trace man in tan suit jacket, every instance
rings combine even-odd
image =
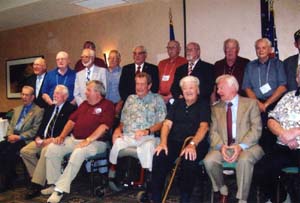
[[[228,187],[224,184],[222,162],[237,163],[236,169],[237,183],[238,189],[236,197],[239,203],[243,203],[247,202],[248,195],[251,183],[254,164],[262,157],[264,153],[262,149],[258,144],[258,141],[261,135],[262,127],[260,113],[257,103],[255,100],[239,96],[237,92],[239,88],[237,80],[232,75],[222,75],[216,79],[217,87],[217,93],[220,95],[221,101],[212,107],[210,138],[210,150],[204,160],[205,167],[212,183],[214,192],[220,193],[220,202],[227,202],[228,192]],[[231,130],[227,124],[227,119],[231,121]],[[231,118],[229,117],[227,112],[229,108],[231,109]],[[227,134],[231,134],[231,143],[227,142],[230,140]],[[232,107],[227,107],[230,102]]]

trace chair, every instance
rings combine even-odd
[[[108,149],[102,153],[99,153],[93,156],[87,157],[84,163],[86,167],[87,171],[90,175],[90,192],[93,197],[95,193],[95,181],[94,179],[95,173],[99,173],[102,175],[107,173],[108,163],[108,153],[109,154]],[[65,165],[66,166],[71,154],[72,153],[69,153],[64,156],[62,163],[63,169]]]

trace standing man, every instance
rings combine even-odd
[[[49,203],[58,203],[62,198],[64,193],[70,193],[70,189],[71,183],[76,176],[80,169],[82,164],[87,157],[93,156],[99,153],[103,153],[107,147],[105,142],[107,139],[106,134],[112,126],[114,117],[114,107],[112,103],[104,98],[105,90],[103,83],[97,80],[93,80],[87,83],[86,98],[87,98],[71,116],[59,136],[55,138],[53,142],[49,145],[45,154],[46,158],[46,175],[48,184],[53,185],[46,189],[48,194],[52,194],[47,201]],[[61,162],[66,154],[71,153],[69,161],[63,173],[61,175]],[[71,133],[72,131],[72,136],[67,136]]]
[[[69,60],[69,54],[63,51],[60,51],[56,56],[56,60],[57,68],[53,69],[53,70],[48,72],[46,76],[44,84],[42,88],[42,97],[47,104],[51,106],[53,103],[53,96],[54,90],[57,85],[61,84],[67,87],[69,92],[69,94],[68,101],[73,104],[75,104],[74,96],[74,86],[76,74],[74,70],[72,70],[69,66],[70,61]]]
[[[296,90],[298,86],[298,84],[296,81],[296,72],[297,68],[300,69],[300,29],[294,33],[294,41],[295,39],[294,45],[298,50],[299,53],[289,57],[286,59],[284,61],[285,70],[287,75],[287,87],[288,91]]]
[[[152,80],[151,92],[153,93],[157,93],[158,92],[159,84],[159,78],[158,69],[155,65],[145,62],[147,55],[147,51],[145,47],[141,45],[136,47],[135,47],[133,51],[133,57],[134,63],[130,64],[127,65],[123,67],[122,72],[120,79],[119,88],[120,95],[123,101],[124,102],[125,102],[128,96],[132,94],[135,94],[135,76],[136,74],[141,72],[145,72],[151,76]]]
[[[242,96],[245,96],[245,92],[241,89],[242,85],[244,73],[245,68],[249,61],[250,60],[239,56],[238,56],[240,48],[239,46],[239,42],[235,39],[233,39],[229,38],[224,41],[224,44],[223,49],[225,54],[225,58],[216,62],[214,65],[214,75],[215,79],[219,77],[220,75],[227,74],[232,75],[237,79],[240,88],[238,93]],[[211,103],[213,103],[217,101],[217,91],[215,87],[211,98]]]
[[[30,86],[23,86],[21,94],[23,105],[14,108],[13,115],[8,128],[7,134],[4,141],[0,142],[0,161],[1,165],[0,170],[0,192],[6,191],[11,186],[13,181],[16,176],[16,170],[15,172],[17,158],[19,150],[28,142],[32,140],[36,133],[40,125],[43,115],[44,111],[39,107],[33,103],[35,97],[34,94],[34,89]]]
[[[54,138],[60,134],[68,120],[70,115],[74,111],[76,107],[67,101],[68,95],[68,88],[62,85],[57,85],[55,89],[53,98],[55,102],[51,107],[46,108],[41,124],[37,133],[34,140],[21,149],[20,154],[27,169],[28,173],[31,178],[31,185],[29,189],[26,194],[25,199],[30,199],[39,195],[42,187],[45,183],[46,179],[46,169],[45,156],[46,148],[49,144],[53,142]],[[40,155],[40,159],[36,158],[39,153]]]
[[[183,57],[179,56],[181,49],[180,44],[177,40],[172,40],[168,42],[167,49],[167,53],[168,51],[169,58],[163,60],[159,62],[158,66],[159,74],[159,92],[158,92],[163,98],[166,105],[169,101],[169,100],[173,98],[171,91],[171,86],[174,80],[174,76],[177,68],[181,66],[182,65],[187,63],[187,60]]]
[[[200,46],[199,44],[194,42],[190,42],[187,46],[186,50],[188,63],[183,65],[176,70],[173,85],[172,83],[171,92],[172,94],[174,99],[182,98],[182,91],[180,88],[179,83],[182,78],[186,76],[191,75],[197,77],[201,82],[201,86],[199,83],[199,88],[201,93],[200,97],[205,99],[209,101],[211,93],[212,93],[214,84],[213,67],[212,65],[208,63],[201,60],[200,57]]]
[[[254,164],[262,157],[264,153],[262,149],[258,144],[258,141],[261,135],[262,128],[259,108],[255,100],[239,96],[238,94],[239,86],[237,81],[234,76],[228,75],[223,75],[218,77],[216,81],[217,85],[217,91],[222,101],[212,107],[211,119],[212,119],[210,134],[210,150],[204,160],[205,167],[212,184],[214,192],[218,192],[220,196],[220,202],[224,203],[228,202],[228,189],[224,182],[222,163],[223,161],[231,163],[237,162],[236,173],[238,191],[237,192],[236,197],[239,203],[246,203],[248,198],[251,183]]]
[[[119,86],[120,78],[122,72],[122,68],[120,67],[121,57],[119,51],[115,50],[111,50],[109,54],[108,60],[109,64],[106,73],[107,82],[106,87],[107,87],[106,98],[107,99],[111,101],[115,104],[115,116],[118,118],[123,105],[123,102],[120,96],[119,90]]]
[[[252,61],[247,64],[244,75],[243,84],[243,89],[248,97],[256,100],[258,104],[261,114],[263,126],[263,131],[262,136],[260,140],[260,144],[266,153],[271,152],[275,142],[274,136],[270,134],[267,128],[267,113],[274,108],[277,102],[287,89],[286,87],[287,81],[285,72],[283,62],[276,58],[269,58],[272,50],[271,43],[267,38],[261,38],[256,41],[255,44],[256,53],[258,57],[258,59]]]
[[[90,41],[86,41],[83,46],[83,49],[89,49],[93,50],[96,54],[96,47],[94,43],[95,42]],[[94,63],[96,66],[106,68],[107,66],[105,62],[101,58],[95,57],[94,62]],[[75,65],[74,71],[78,72],[84,69],[86,67],[83,64],[81,59],[79,59]]]
[[[74,92],[74,96],[77,106],[79,106],[86,98],[85,94],[87,81],[88,82],[92,80],[98,80],[102,82],[105,86],[106,88],[106,72],[105,68],[103,68],[99,67],[94,64],[95,55],[95,51],[91,49],[83,49],[81,56],[81,62],[85,68],[85,69],[82,70],[76,73],[75,85]]]
[[[47,73],[47,68],[45,59],[41,58],[36,58],[33,64],[33,70],[34,74],[28,78],[25,82],[25,85],[33,87],[35,91],[35,98],[34,103],[38,105],[38,106],[42,108],[45,108],[49,105],[43,100],[42,95],[42,85],[43,87],[45,77]]]

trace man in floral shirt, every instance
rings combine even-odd
[[[300,89],[299,85],[300,83],[300,79],[299,70],[297,70],[296,79],[298,86],[297,90],[291,91],[286,94],[278,103],[274,109],[274,110],[269,113],[268,126],[271,131],[277,138],[277,142],[274,148],[274,152],[266,156],[260,160],[255,168],[255,174],[254,176],[258,181],[267,199],[271,199],[272,202],[276,202],[276,181],[281,172],[281,169],[290,166],[300,166],[300,96],[299,97]],[[280,188],[280,197],[281,198],[280,202],[284,201],[286,196],[286,192],[284,186]],[[299,202],[299,198],[298,200],[292,202]]]

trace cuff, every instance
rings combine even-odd
[[[250,147],[246,144],[242,143],[238,145],[244,150],[249,148]]]

